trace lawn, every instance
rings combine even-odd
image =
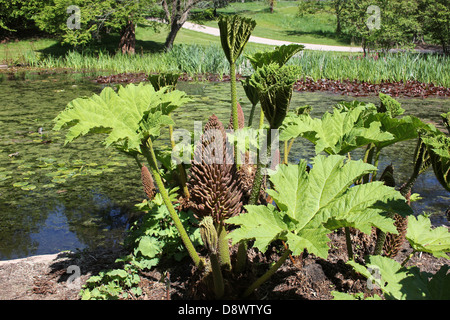
[[[31,60],[50,56],[54,58],[65,56],[73,48],[61,46],[56,39],[42,38],[37,39],[28,39],[0,44],[0,63],[19,64],[23,64]],[[151,27],[144,25],[139,25],[136,29],[136,52],[141,54],[144,53],[155,53],[163,50],[165,40],[169,30],[164,25],[156,31]],[[185,29],[179,31],[174,44],[178,45],[182,44],[187,45],[195,44],[205,46],[215,45],[220,46],[220,41],[219,37]],[[113,54],[117,49],[119,41],[119,36],[115,34],[105,37],[102,41],[101,45],[96,45],[87,49],[91,52],[108,51]],[[261,44],[248,43],[246,47],[247,51],[258,51],[271,49],[273,47]]]
[[[228,6],[217,10],[218,14],[237,14],[252,18],[258,23],[252,35],[262,37],[279,40],[304,43],[343,46],[350,46],[350,40],[340,37],[335,33],[336,23],[336,18],[331,9],[327,12],[323,12],[312,15],[308,15],[301,17],[297,16],[298,10],[298,1],[278,1],[275,8],[274,12],[270,13],[268,4],[262,0],[257,2],[249,2],[243,3],[237,2],[229,4]],[[204,24],[211,27],[217,27],[217,21],[206,21]]]

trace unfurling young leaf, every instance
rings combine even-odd
[[[218,24],[219,28],[222,47],[226,57],[230,64],[234,64],[242,52],[246,44],[249,39],[252,32],[256,25],[255,21],[249,18],[245,18],[237,15],[229,16],[228,17],[224,16],[220,17]]]
[[[265,52],[258,52],[252,55],[246,55],[255,70],[265,65],[270,65],[268,64],[274,63],[278,64],[280,67],[286,64],[289,59],[297,53],[304,49],[304,45],[294,44],[284,45],[277,47],[273,50]]]

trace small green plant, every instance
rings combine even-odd
[[[133,296],[139,296],[142,294],[142,290],[138,285],[141,280],[136,269],[131,264],[126,264],[124,269],[117,269],[106,271],[101,271],[98,275],[92,276],[89,278],[80,293],[82,300],[112,300],[125,299],[132,295]]]

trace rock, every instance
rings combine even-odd
[[[303,272],[313,281],[311,282],[317,283],[328,280],[322,268],[322,266],[316,263],[310,263],[312,264],[308,264],[303,267]]]

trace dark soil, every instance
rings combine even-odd
[[[435,85],[431,83],[430,84],[422,83],[418,81],[397,82],[385,81],[378,83],[372,83],[353,80],[345,80],[341,81],[337,80],[322,79],[314,80],[310,78],[305,78],[297,81],[294,85],[294,90],[311,92],[320,91],[352,96],[359,97],[365,96],[378,95],[380,92],[395,97],[406,97],[425,98],[430,96],[439,97],[450,97],[450,88]],[[98,83],[105,84],[109,83],[120,84],[146,82],[148,75],[144,73],[123,73],[106,76],[98,76],[94,81]],[[206,74],[202,74],[195,76],[190,76],[186,74],[182,74],[178,81],[201,81],[224,82],[230,81],[229,75]],[[244,78],[238,74],[236,79],[240,80]]]
[[[382,293],[368,289],[365,278],[354,272],[352,268],[346,264],[347,258],[344,232],[340,230],[330,235],[330,251],[327,259],[322,259],[306,252],[300,257],[293,257],[285,262],[278,271],[249,298],[260,300],[329,300],[333,298],[331,291],[338,291],[352,293],[362,292],[367,296]],[[102,271],[121,267],[114,260],[126,254],[122,248],[103,249],[93,252],[63,253],[54,259],[31,262],[25,259],[0,263],[0,299],[29,300],[79,300],[79,288],[68,286],[68,280],[71,274],[67,272],[67,268],[72,265],[80,266],[82,286],[90,276]],[[149,300],[209,300],[214,298],[213,293],[207,289],[208,278],[202,278],[203,273],[196,269],[188,258],[180,262],[164,260],[153,270],[140,273],[141,279],[140,286],[144,294],[138,297],[132,296],[128,299]],[[249,262],[243,275],[236,277],[231,274],[226,274],[226,293],[224,299],[230,300],[239,299],[243,291],[269,268],[270,262],[276,262],[284,246],[280,243],[274,245],[264,254],[253,248],[248,249]],[[444,264],[450,265],[450,260],[442,258],[438,259],[428,254],[417,254],[410,259],[406,266],[417,266],[423,271],[434,273]],[[363,256],[373,250],[373,238],[353,229],[352,238],[354,251],[356,261],[363,263]],[[412,249],[406,240],[395,260],[401,262],[411,253]]]

